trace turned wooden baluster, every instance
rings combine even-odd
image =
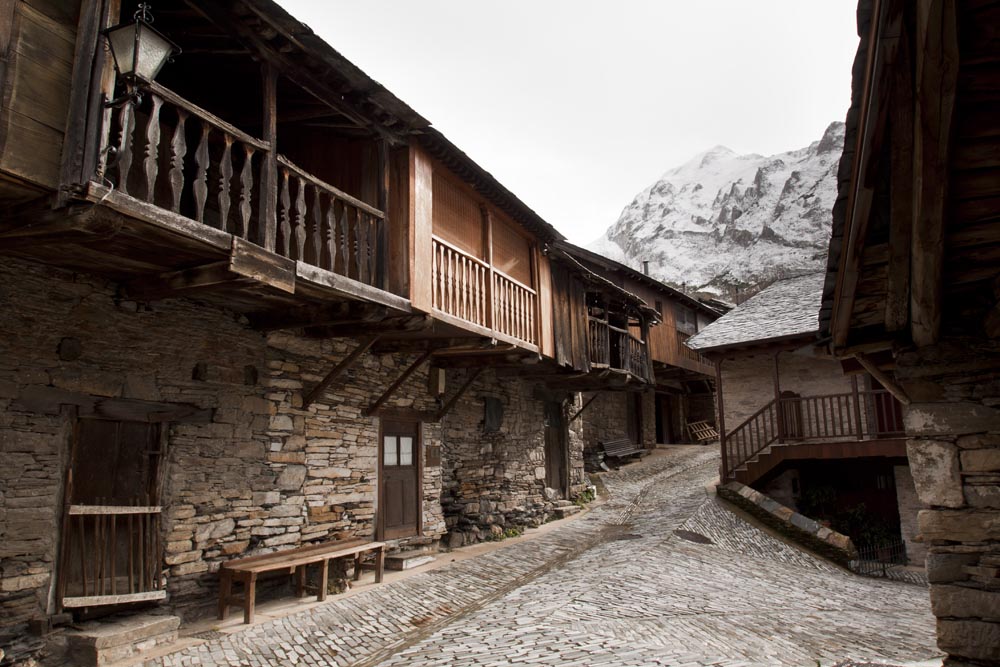
[[[193,188],[195,203],[195,219],[199,222],[204,222],[204,214],[208,193],[208,172],[210,163],[209,146],[209,134],[212,128],[204,119],[201,124],[202,128],[198,146],[195,152],[195,161],[197,168],[197,172],[193,182]]]
[[[321,192],[320,188],[314,186],[313,191],[313,202],[311,207],[310,216],[311,220],[309,232],[309,238],[308,242],[309,246],[307,260],[317,266],[322,267],[323,227],[323,222]]]
[[[232,159],[232,145],[235,139],[227,133],[223,133],[224,147],[219,163],[219,185],[218,196],[219,218],[219,230],[228,231],[229,212],[231,205],[231,186],[233,174]]]
[[[348,215],[348,206],[342,202],[341,205],[341,212],[339,225],[340,243],[340,255],[341,259],[342,275],[350,277],[350,227]]]
[[[253,169],[253,157],[255,149],[248,144],[244,144],[244,160],[240,180],[239,206],[240,218],[240,226],[237,232],[241,239],[249,240],[250,224],[252,209]]]
[[[171,209],[175,214],[179,212],[184,183],[183,164],[187,151],[185,132],[185,125],[188,113],[182,109],[177,108],[177,115],[178,119],[171,142],[170,170],[168,175],[171,191]]]
[[[296,252],[294,259],[299,260],[303,260],[304,256],[306,236],[305,221],[306,208],[305,205],[305,181],[301,177],[297,177],[297,188],[293,226]]]
[[[128,194],[128,177],[133,157],[133,134],[135,122],[134,108],[132,104],[125,104],[119,112],[119,125],[120,129],[118,145],[119,146],[117,163],[118,181],[118,190],[124,194]]]
[[[145,180],[145,199],[152,204],[155,200],[155,187],[158,171],[159,144],[161,135],[159,116],[163,101],[156,95],[150,95],[152,106],[146,128],[146,136],[145,157],[143,165]]]
[[[368,216],[368,239],[367,248],[369,284],[374,286],[377,282],[377,267],[378,235],[378,220],[373,216]]]
[[[356,261],[358,274],[357,281],[368,283],[368,265],[367,261],[368,239],[368,229],[367,222],[368,214],[359,209],[356,213]]]
[[[323,231],[324,235],[323,242],[322,263],[322,267],[331,271],[335,271],[336,243],[336,218],[334,209],[335,201],[331,196],[325,211]]]
[[[283,256],[290,257],[291,222],[290,217],[291,202],[289,188],[289,173],[288,169],[282,168],[282,175],[280,197],[280,211],[278,228],[279,236],[277,247],[278,252]]]

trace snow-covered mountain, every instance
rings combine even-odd
[[[672,285],[733,296],[735,288],[744,289],[780,276],[820,270],[824,267],[837,188],[836,172],[844,140],[844,123],[835,122],[828,127],[821,139],[801,149],[766,157],[757,154],[739,155],[719,145],[666,172],[662,178],[636,196],[602,238],[589,245],[589,249],[639,269],[643,260],[650,261],[650,274]]]

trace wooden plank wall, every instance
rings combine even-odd
[[[552,305],[553,355],[557,363],[583,372],[590,371],[588,340],[586,296],[583,286],[570,273],[565,267],[556,264],[551,265]]]
[[[628,282],[625,286],[626,289],[636,294],[645,301],[650,308],[655,307],[656,301],[660,301],[662,305],[662,323],[650,328],[649,335],[650,353],[653,361],[667,364],[676,365],[678,357],[678,347],[675,320],[675,302],[666,295],[639,283]]]
[[[6,60],[5,75],[0,103],[0,170],[47,188],[57,189],[61,162],[61,151],[67,116],[77,20],[78,2],[74,0],[0,0],[0,9],[5,15],[0,24],[0,47],[0,57]],[[9,41],[4,39],[3,33],[9,34]],[[12,16],[13,20],[8,23],[6,16]]]
[[[411,147],[409,164],[410,182],[410,218],[412,222],[412,232],[410,238],[410,277],[411,293],[410,297],[413,307],[429,313],[432,308],[432,277],[433,247],[432,243],[433,225],[433,166],[430,156],[418,148]]]

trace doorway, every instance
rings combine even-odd
[[[59,603],[62,608],[98,607],[158,600],[165,597],[162,579],[162,539],[160,529],[160,495],[167,425],[158,423],[82,418],[76,422],[66,483],[66,509],[64,515],[59,574]]]
[[[634,392],[628,392],[626,395],[626,435],[630,442],[642,447],[643,443],[642,432],[643,434],[642,413],[642,395]]]
[[[414,536],[420,534],[422,516],[420,498],[422,449],[420,439],[420,422],[383,420],[381,425],[379,484],[379,539],[395,539]]]
[[[561,403],[553,401],[547,401],[544,408],[546,487],[556,490],[566,499],[569,486],[568,477],[568,441],[566,424]]]

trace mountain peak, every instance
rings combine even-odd
[[[821,270],[832,221],[832,206],[836,196],[836,173],[840,149],[843,145],[844,123],[832,123],[818,140],[804,148],[768,156],[738,154],[719,144],[666,172],[662,178],[638,194],[603,237],[590,248],[635,267],[649,260],[652,274],[670,284],[693,286],[725,295],[730,288],[750,286],[789,271]]]

